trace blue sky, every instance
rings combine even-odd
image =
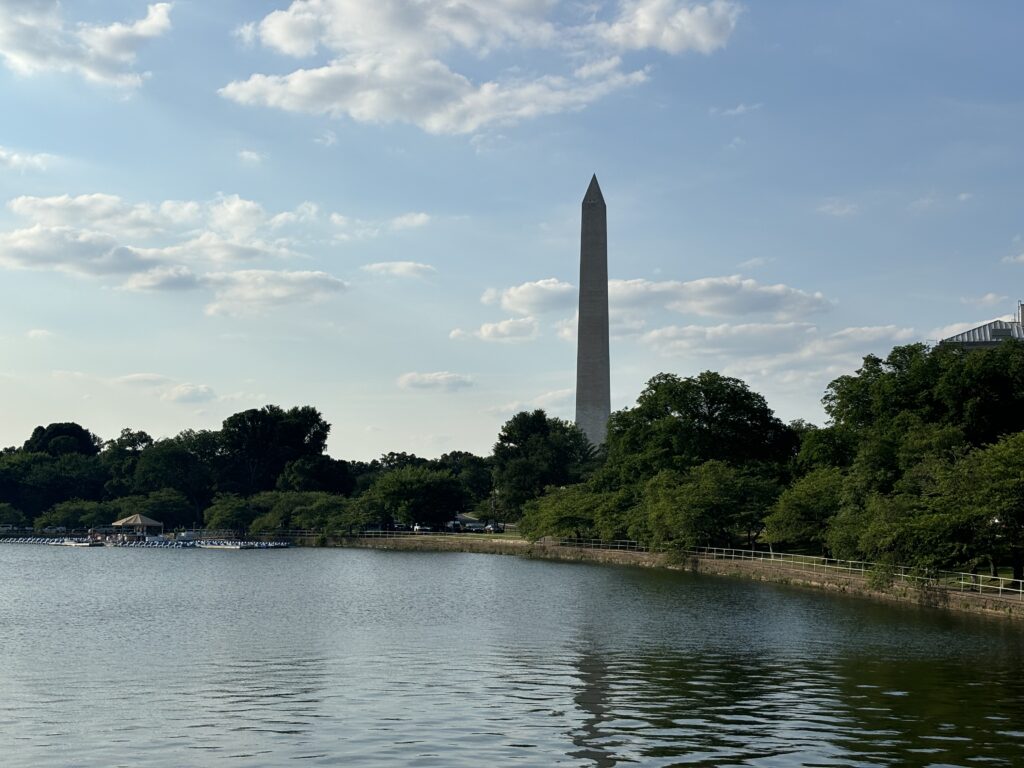
[[[369,458],[394,449],[430,456],[458,448],[487,454],[503,421],[518,409],[538,407],[571,419],[580,200],[596,171],[608,205],[613,409],[631,405],[646,380],[662,370],[688,376],[710,368],[745,379],[784,418],[824,422],[819,398],[830,379],[855,370],[864,353],[885,354],[895,344],[934,339],[1015,310],[1024,268],[1021,7],[1013,2],[755,2],[480,0],[368,3],[350,0],[175,2],[1,0],[0,10],[0,445],[21,444],[36,424],[75,419],[107,439],[126,425],[165,437],[185,428],[214,428],[230,413],[267,403],[316,405],[333,425],[329,451],[338,457]]]

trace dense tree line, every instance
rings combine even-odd
[[[81,529],[105,527],[118,518],[138,513],[163,522],[168,529],[206,527],[239,531],[270,531],[297,528],[342,532],[397,524],[442,526],[460,512],[476,509],[489,518],[495,509],[491,459],[457,451],[429,460],[403,453],[390,453],[370,462],[336,460],[324,453],[331,427],[316,409],[308,406],[286,409],[270,405],[231,415],[218,431],[185,431],[172,438],[156,440],[144,432],[125,428],[117,438],[105,442],[78,423],[58,423],[37,427],[22,446],[6,448],[0,455],[0,526]]]
[[[604,463],[579,484],[555,487],[528,503],[521,527],[528,535],[622,537],[666,547],[775,545],[786,549],[929,568],[967,569],[1011,567],[1014,579],[1024,578],[1024,345],[1011,340],[989,349],[967,350],[953,346],[908,345],[895,348],[885,359],[869,355],[855,374],[835,379],[822,399],[831,422],[822,429],[799,421],[785,426],[769,410],[763,398],[739,381],[708,372],[688,379],[661,373],[650,381],[633,408],[612,414]]]
[[[340,532],[415,523],[438,526],[467,510],[487,519],[518,521],[526,536],[629,538],[658,547],[763,546],[929,568],[1011,568],[1015,578],[1024,578],[1024,345],[1010,340],[990,349],[913,345],[897,347],[884,359],[869,355],[856,373],[831,382],[822,401],[831,420],[826,427],[778,420],[762,397],[739,380],[708,371],[687,379],[663,372],[649,381],[634,406],[611,415],[606,444],[595,450],[576,426],[538,411],[517,413],[502,427],[490,457],[457,451],[432,459],[392,452],[370,462],[336,460],[324,453],[330,427],[315,408],[267,406],[231,415],[218,431],[186,431],[162,441],[130,429],[105,442],[78,424],[58,423],[36,428],[23,445],[0,452],[0,525],[99,527],[135,511],[162,521],[170,528],[196,525],[242,531],[270,531],[298,528]]]

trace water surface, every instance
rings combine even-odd
[[[833,596],[822,592],[688,574],[533,561],[486,555],[339,550],[250,551],[82,549],[0,544],[0,762],[5,766],[275,766],[302,760],[300,765],[533,766],[1001,766],[1024,765],[1024,629],[1012,623]]]

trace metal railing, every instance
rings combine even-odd
[[[768,551],[707,547],[688,549],[689,554],[715,559],[752,560],[774,563],[794,569],[814,572],[855,574],[865,578],[871,575],[897,582],[908,583],[918,587],[930,587],[965,593],[974,593],[988,597],[996,597],[1024,602],[1024,582],[1007,577],[962,572],[899,566],[863,561],[846,560]]]
[[[648,552],[652,551],[650,547],[633,540],[612,540],[608,541],[600,539],[566,538],[562,538],[557,541],[558,546],[592,549],[613,550]]]
[[[845,574],[866,580],[870,577],[908,584],[918,588],[933,588],[1024,602],[1024,582],[1007,577],[962,572],[924,569],[905,566],[895,566],[865,561],[835,559],[818,556],[776,552],[769,550],[758,550],[712,547],[699,547],[681,550],[686,554],[704,558],[755,561],[766,563],[793,570],[826,574]],[[658,551],[632,540],[612,540],[564,538],[556,540],[559,546],[587,549],[621,550],[643,552]]]

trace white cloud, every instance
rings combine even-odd
[[[164,387],[173,384],[174,380],[167,376],[161,374],[151,373],[136,373],[129,374],[113,379],[113,383],[145,388],[153,388]]]
[[[256,25],[254,22],[248,22],[236,27],[231,34],[245,47],[252,47],[257,40],[258,36]]]
[[[741,103],[734,107],[728,108],[721,108],[713,107],[709,110],[711,115],[718,115],[726,117],[730,117],[741,116],[761,109],[763,105],[760,103],[751,104]]]
[[[391,228],[395,230],[400,230],[418,228],[424,226],[429,223],[431,217],[427,214],[422,212],[411,212],[399,216],[392,219],[390,223]]]
[[[115,238],[105,234],[66,227],[46,227],[38,224],[28,228],[0,233],[0,266],[15,269],[47,269],[85,276],[124,275],[146,270],[150,265],[145,258],[132,248],[121,246]]]
[[[188,267],[180,265],[158,267],[132,275],[122,284],[123,289],[138,291],[173,291],[194,289],[200,287],[200,279]]]
[[[765,266],[774,262],[776,258],[772,257],[767,257],[759,256],[740,262],[737,266],[741,268],[755,268]]]
[[[254,150],[244,149],[238,152],[238,159],[244,164],[253,166],[262,164],[263,160],[265,159],[265,155]]]
[[[960,299],[961,303],[985,307],[1004,303],[1008,297],[994,292],[990,292],[978,297],[963,297]]]
[[[464,134],[543,115],[581,109],[615,91],[642,83],[648,77],[645,69],[626,71],[617,52],[653,48],[674,54],[690,50],[708,54],[726,45],[739,16],[738,4],[725,0],[697,4],[680,0],[625,0],[611,18],[601,5],[591,9],[594,15],[572,24],[555,20],[557,3],[552,0],[494,0],[490,2],[427,0],[415,3],[367,3],[360,0],[295,0],[287,8],[271,12],[243,34],[284,55],[300,58],[322,53],[331,57],[327,64],[280,74],[257,74],[224,85],[220,95],[242,104],[329,115],[373,123],[402,122],[416,125],[428,132]],[[495,50],[532,66],[506,67],[475,82],[451,65],[470,56],[483,63]],[[571,68],[568,72],[535,72],[536,49],[555,50]]]
[[[396,261],[394,262],[382,262],[363,265],[360,269],[374,274],[395,277],[425,277],[435,273],[436,269],[432,265],[409,261]]]
[[[473,379],[466,375],[444,371],[423,373],[419,372],[410,372],[400,375],[397,381],[398,386],[403,389],[424,390],[434,390],[455,391],[469,387],[473,385]]]
[[[53,155],[42,153],[22,153],[0,146],[0,167],[4,167],[19,171],[34,170],[43,171],[58,159]]]
[[[546,278],[536,281],[528,282],[501,290],[489,289],[482,294],[481,301],[486,304],[498,304],[507,311],[524,315],[533,315],[551,311],[563,310],[576,304],[576,289],[572,284],[553,278]]]
[[[840,198],[826,198],[817,208],[817,212],[830,216],[841,218],[849,217],[859,213],[859,208],[857,204]]]
[[[966,202],[972,199],[974,195],[969,192],[962,192],[957,195],[957,200],[960,202]]]
[[[53,338],[56,335],[51,331],[44,329],[31,329],[26,332],[26,337],[32,340],[45,340]]]
[[[737,3],[720,0],[701,5],[691,5],[673,0],[627,0],[622,3],[620,17],[610,25],[600,26],[599,34],[624,49],[656,48],[674,54],[692,50],[707,54],[725,46],[735,27],[740,14],[740,7]]]
[[[1005,263],[1024,263],[1024,252],[1016,255],[1003,257],[1002,261]]]
[[[206,385],[200,385],[189,383],[182,383],[172,387],[161,395],[161,399],[172,402],[183,403],[195,403],[208,402],[218,398],[212,388]]]
[[[533,398],[523,401],[514,401],[487,409],[488,413],[499,415],[509,415],[524,411],[530,411],[538,409],[542,409],[547,411],[563,409],[574,401],[575,389],[567,388],[543,393]]]
[[[609,300],[612,307],[622,309],[639,307],[662,306],[675,311],[706,316],[745,316],[755,313],[767,314],[782,320],[827,310],[832,304],[819,292],[807,292],[782,284],[766,285],[740,275],[704,278],[690,281],[652,281],[641,279],[609,281]]]
[[[760,351],[798,343],[816,330],[815,326],[805,323],[771,323],[761,324],[745,323],[735,324],[729,323],[712,326],[689,325],[685,326],[669,326],[656,329],[644,334],[642,340],[664,354],[674,354],[693,351],[708,354],[754,349]]]
[[[54,0],[21,0],[0,5],[0,56],[13,71],[25,76],[47,71],[72,72],[91,82],[129,89],[138,87],[149,73],[138,73],[134,67],[138,51],[146,41],[163,35],[171,29],[170,12],[173,4],[164,2],[149,5],[145,17],[130,23],[116,22],[105,26],[86,23],[72,23],[64,18],[64,6]]]
[[[455,329],[448,335],[452,339],[474,337],[484,341],[495,342],[520,342],[532,340],[537,337],[539,328],[537,321],[531,317],[506,319],[498,322],[484,323],[476,331],[465,331],[461,329]]]
[[[334,146],[337,142],[337,134],[332,130],[326,129],[321,135],[314,139],[314,142],[323,146],[328,147]]]
[[[203,279],[203,284],[214,288],[215,294],[214,301],[205,308],[208,315],[247,315],[261,313],[270,309],[292,304],[304,304],[321,302],[345,290],[348,286],[342,281],[324,272],[308,271],[241,270],[236,272],[207,274]]]

